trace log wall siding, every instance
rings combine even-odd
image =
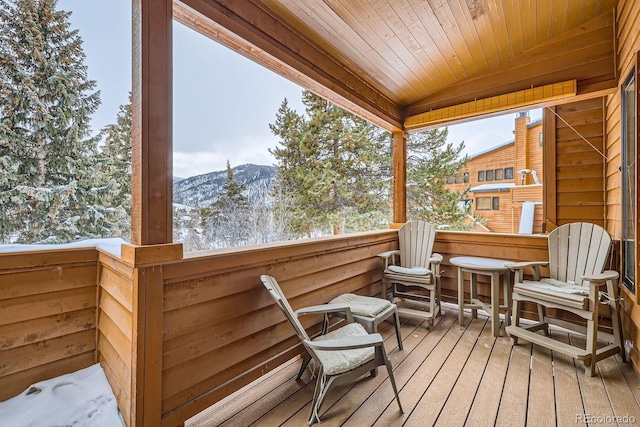
[[[544,140],[542,146],[540,145],[540,136],[543,131],[541,122],[537,124],[529,127],[526,136],[527,160],[526,169],[535,170],[538,176],[539,182],[543,182],[543,172],[544,168],[543,159],[543,152],[542,147],[544,145]],[[526,184],[535,184],[532,174],[527,174],[526,179]]]
[[[520,176],[518,175],[517,171],[529,168],[528,167],[529,159],[530,151],[529,153],[527,126],[530,119],[526,116],[515,118],[514,134],[515,146],[515,152],[514,161],[515,165],[514,172],[514,178],[517,184],[521,184]],[[533,182],[528,182],[530,176],[526,175],[524,184],[528,184]]]
[[[512,232],[512,222],[513,216],[511,198],[509,191],[489,191],[485,192],[479,192],[473,193],[473,200],[475,204],[475,216],[486,219],[486,225],[491,231],[501,233],[508,233]],[[491,209],[483,210],[477,210],[477,198],[491,198]],[[494,197],[499,197],[499,210],[492,210],[492,201]]]
[[[564,224],[581,221],[589,222],[604,226],[605,218],[604,188],[605,182],[603,175],[605,160],[599,152],[604,150],[604,120],[603,97],[586,100],[552,107],[563,120],[559,119],[550,111],[544,110],[545,141],[555,141],[555,144],[544,144],[545,154],[545,206],[547,231]],[[583,140],[581,136],[587,139],[596,149],[593,148]],[[570,124],[575,130],[571,129],[564,121]]]
[[[618,168],[621,164],[621,86],[633,68],[638,66],[638,52],[640,48],[640,2],[632,0],[620,0],[616,9],[616,29],[618,62],[617,67],[618,87],[615,93],[607,97],[605,105],[606,123],[605,131],[606,135],[606,155],[610,160],[605,166],[607,204],[606,209],[606,229],[616,238],[621,238],[621,180]],[[635,371],[640,374],[640,351],[638,350],[640,342],[640,308],[638,295],[631,294],[622,286],[622,295],[624,299],[623,316],[622,322],[624,339],[633,344],[630,355]],[[638,260],[639,252],[638,241],[636,237],[636,284],[640,283],[640,272],[638,268]],[[636,216],[638,216],[638,206],[636,206]],[[636,194],[636,203],[638,203],[638,194]]]
[[[517,170],[526,169],[535,169],[542,184],[543,180],[543,151],[539,143],[540,134],[543,130],[542,123],[538,122],[531,124],[528,116],[515,118],[515,142],[476,156],[470,159],[466,165],[457,174],[469,173],[469,183],[448,184],[446,188],[452,191],[462,191],[484,184],[502,184],[513,183],[517,185],[510,191],[521,195],[536,196],[541,190],[536,187],[532,190],[521,185],[521,178]],[[474,210],[474,214],[487,220],[486,227],[493,232],[506,233],[513,233],[518,231],[522,206],[521,201],[543,201],[542,197],[522,199],[518,196],[514,197],[507,192],[483,192],[467,193],[467,199],[471,199],[477,208],[476,197],[500,197],[500,210]],[[513,179],[478,181],[478,172],[482,171],[509,168],[513,168]],[[543,208],[541,204],[535,207],[534,222],[534,233],[542,233]],[[535,184],[531,174],[526,174],[524,183],[528,185]]]
[[[97,331],[95,338],[97,342],[97,360],[101,365],[110,384],[127,425],[133,425],[131,418],[132,371],[133,297],[133,269],[119,258],[102,252],[99,257],[98,274],[97,282],[98,286]]]
[[[96,275],[97,251],[92,249],[71,249],[54,252],[45,251],[5,254],[0,254],[0,402],[20,393],[33,383],[65,374],[95,364],[96,304]]]
[[[516,183],[515,144],[510,144],[503,147],[500,147],[488,153],[471,158],[464,167],[456,173],[469,173],[469,183],[447,184],[446,188],[452,191],[463,191],[470,187],[474,187],[482,184],[486,184],[487,181],[478,182],[478,172],[492,169],[514,167],[514,179],[508,179],[489,181],[489,183]],[[468,192],[468,197],[471,198],[472,194]]]

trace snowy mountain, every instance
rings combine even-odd
[[[179,204],[194,208],[201,208],[210,206],[217,198],[217,196],[223,185],[228,180],[227,171],[223,170],[187,178],[174,183],[174,191],[173,198],[174,204]],[[276,168],[272,166],[246,164],[232,168],[234,180],[247,185],[246,195],[249,202],[270,205],[273,200],[269,193],[276,177]]]

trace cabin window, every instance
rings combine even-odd
[[[491,210],[492,206],[492,198],[490,197],[477,197],[476,200],[476,210]]]
[[[479,182],[483,182],[485,179],[485,171],[478,171],[478,180]]]
[[[513,173],[514,171],[514,167],[504,168],[504,178],[507,179],[513,179],[514,177]]]
[[[487,170],[485,175],[486,181],[493,181],[494,177],[494,171],[492,170]]]
[[[499,210],[500,208],[499,201],[499,197],[476,197],[476,210]]]
[[[539,147],[543,147],[543,133],[539,133]]]
[[[469,173],[467,172],[466,171],[463,175],[463,183],[469,183]]]
[[[628,289],[635,293],[635,242],[636,238],[635,219],[637,171],[636,167],[637,143],[637,89],[634,68],[622,86],[622,195],[622,232],[623,282]]]
[[[504,169],[500,168],[499,169],[495,169],[494,174],[494,179],[497,180],[503,180],[504,176]]]
[[[446,179],[446,184],[454,184],[454,176],[448,176]]]

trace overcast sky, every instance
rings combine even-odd
[[[286,97],[291,107],[302,113],[301,88],[295,84],[215,42],[174,22],[174,73],[173,114],[174,176],[187,177],[224,169],[228,158],[232,166],[248,163],[271,164],[275,162],[267,150],[277,145],[277,139],[270,133],[269,124],[274,122],[278,107]],[[90,78],[96,81],[101,94],[102,105],[94,117],[92,125],[94,132],[114,122],[120,105],[128,102],[128,95],[131,89],[131,0],[59,0],[58,8],[72,12],[71,26],[80,31]],[[449,127],[449,141],[456,143],[465,141],[466,153],[472,155],[513,139],[514,113],[503,116]],[[540,111],[531,114],[534,119],[540,117]]]

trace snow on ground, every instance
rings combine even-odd
[[[16,427],[37,427],[69,426],[78,427],[124,427],[125,423],[118,409],[115,397],[100,365],[96,364],[87,368],[68,374],[34,384],[18,396],[0,403],[0,425]]]
[[[110,253],[119,257],[121,256],[121,244],[126,243],[122,238],[107,238],[105,239],[90,239],[64,244],[12,244],[0,245],[0,253],[33,251],[52,250],[75,248],[80,248],[95,247]]]

